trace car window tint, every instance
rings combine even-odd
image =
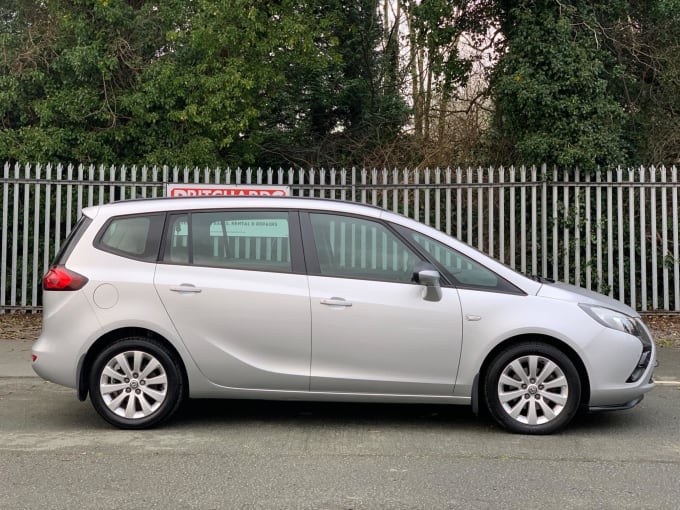
[[[147,261],[156,261],[160,242],[160,233],[165,215],[157,214],[152,215],[145,215],[129,216],[113,218],[107,225],[103,233],[99,238],[98,243],[99,248],[127,257]]]
[[[211,211],[209,212],[193,212],[190,217],[191,231],[190,238],[194,265],[281,272],[292,272],[288,212],[277,212]]]
[[[434,239],[406,228],[398,227],[401,232],[420,246],[445,269],[449,277],[458,287],[463,287],[514,293],[518,292],[516,288],[490,270],[468,257],[458,252],[452,248]]]
[[[400,282],[412,282],[414,264],[420,259],[415,253],[386,227],[378,222],[347,216],[317,213],[311,213],[310,217],[320,268],[320,273],[325,276],[334,276]]]
[[[428,237],[416,233],[412,233],[413,240],[426,250],[434,259],[447,269],[448,272],[455,277],[455,280],[462,284],[486,287],[495,287],[498,282],[498,277],[493,273],[467,257],[448,247]]]

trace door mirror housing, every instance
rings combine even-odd
[[[425,286],[425,291],[423,299],[427,301],[432,301],[436,302],[442,300],[442,292],[440,284],[440,273],[435,267],[428,263],[418,263],[414,269],[413,277],[413,281]]]

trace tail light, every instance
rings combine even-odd
[[[43,282],[43,290],[58,291],[73,291],[81,289],[88,281],[86,277],[68,269],[63,266],[55,266],[48,271],[44,277]]]

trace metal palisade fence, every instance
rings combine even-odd
[[[125,199],[162,197],[167,183],[262,184],[290,186],[293,195],[354,201],[376,205],[405,215],[453,235],[519,271],[568,282],[612,296],[642,311],[680,311],[680,260],[678,196],[679,188],[677,167],[617,169],[585,174],[578,171],[541,168],[351,169],[198,169],[21,164],[5,164],[0,179],[0,313],[18,310],[35,311],[41,308],[41,280],[63,241],[79,217],[83,207]]]

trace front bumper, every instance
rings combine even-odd
[[[613,405],[593,406],[589,407],[588,410],[589,412],[594,413],[614,411],[625,410],[631,409],[640,403],[644,399],[644,395],[642,395],[626,403]]]
[[[642,395],[622,404],[613,404],[589,406],[588,411],[594,413],[632,409],[639,404],[644,398],[644,393]],[[647,371],[652,370],[659,366],[658,360],[654,357],[656,353],[654,348],[652,352],[653,357],[650,361]],[[654,388],[655,384],[652,376],[650,377],[646,385],[641,388],[646,392]]]
[[[594,386],[591,390],[590,401],[588,407],[589,411],[596,412],[604,411],[623,410],[633,408],[642,401],[646,393],[652,390],[655,386],[653,375],[653,370],[658,364],[656,357],[656,349],[652,340],[649,355],[646,359],[642,374],[638,376],[634,382],[629,382],[630,378],[624,382],[612,383],[610,378],[608,383]],[[634,371],[638,369],[640,367],[635,367]]]

